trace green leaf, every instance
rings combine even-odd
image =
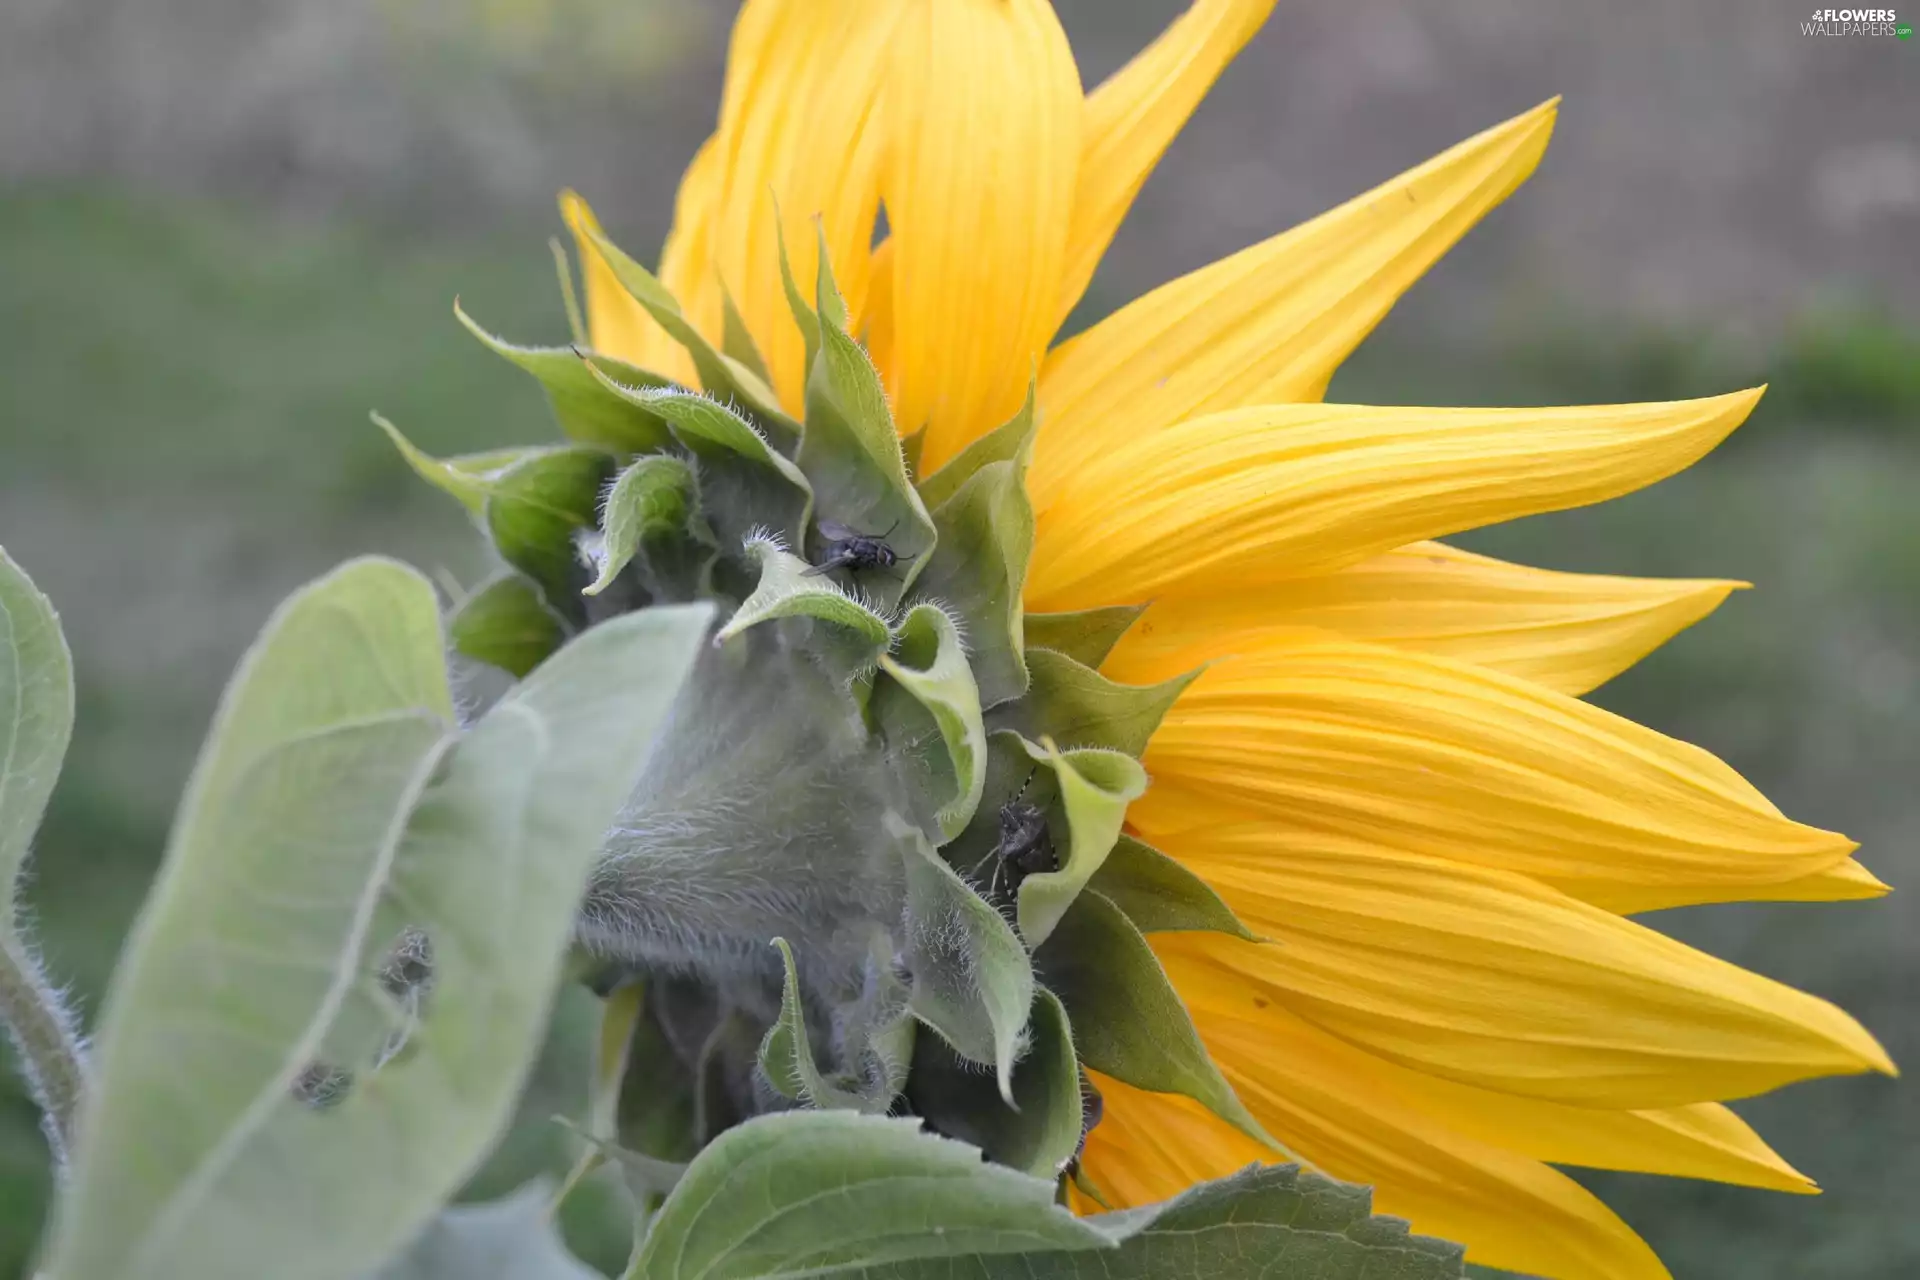
[[[1118,683],[1066,655],[1036,648],[1025,656],[1031,683],[1022,701],[995,709],[989,719],[990,728],[1015,730],[1032,739],[1050,737],[1064,747],[1095,747],[1118,751],[1139,758],[1164,715],[1199,672],[1149,686],[1131,686]]]
[[[0,548],[0,936],[14,936],[16,886],[70,742],[74,716],[74,696],[71,657],[53,606],[5,551]]]
[[[455,609],[448,620],[449,637],[454,649],[471,659],[501,668],[518,677],[524,677],[561,646],[573,628],[551,608],[534,582],[517,572],[507,572],[480,587]]]
[[[546,1187],[537,1181],[498,1201],[445,1208],[405,1250],[379,1270],[373,1280],[601,1280],[599,1273],[569,1255],[548,1218]]]
[[[576,547],[575,533],[596,526],[600,492],[613,472],[613,458],[602,451],[582,446],[565,446],[529,454],[494,478],[482,513],[490,537],[502,558],[535,582],[555,611],[577,624],[585,619],[580,595],[589,575]]]
[[[959,633],[952,619],[936,605],[915,605],[901,625],[897,637],[898,656],[881,655],[880,668],[932,719],[942,749],[940,778],[951,797],[938,811],[937,821],[943,843],[959,833],[973,818],[984,788],[987,750],[979,696]],[[878,715],[884,727],[890,718],[883,709]],[[911,752],[914,759],[925,759],[925,753]]]
[[[862,1268],[914,1260],[1002,1254],[1025,1249],[1084,1250],[1111,1248],[1110,1233],[1055,1206],[1053,1183],[985,1162],[974,1147],[922,1134],[915,1121],[835,1112],[797,1111],[758,1117],[725,1133],[698,1157],[658,1216],[635,1271],[649,1280],[771,1280],[854,1275]]]
[[[333,1280],[360,1274],[390,1255],[462,1184],[504,1129],[540,1038],[582,888],[608,826],[633,789],[711,616],[706,607],[644,610],[595,626],[505,695],[472,730],[454,741],[432,590],[414,573],[388,561],[358,561],[283,606],[230,688],[193,781],[155,890],[129,944],[104,1011],[99,1074],[72,1181],[55,1223],[51,1271],[65,1280],[255,1278],[265,1257],[285,1280]],[[337,1020],[397,1010],[367,959],[385,952],[378,919],[402,919],[431,945],[432,988],[404,1051],[373,1064],[339,1063],[345,1095],[324,1110],[301,1104],[295,1090]]]
[[[770,375],[747,324],[739,312],[730,290],[722,283],[723,315],[722,351],[729,358],[750,372],[764,384],[770,385]]]
[[[1120,834],[1128,804],[1145,792],[1147,779],[1137,760],[1118,752],[1085,748],[1062,753],[1048,740],[1039,750],[1026,743],[1028,755],[1049,765],[1055,776],[1059,808],[1064,811],[1068,838],[1054,871],[1031,873],[1021,882],[1018,893],[1018,923],[1029,948],[1044,943],[1087,883],[1102,867]]]
[[[590,219],[582,221],[582,228],[598,249],[621,284],[691,356],[705,392],[740,404],[784,444],[800,439],[800,426],[780,408],[777,397],[763,379],[737,360],[716,349],[686,320],[678,302],[659,280],[605,237],[604,233]]]
[[[923,479],[918,486],[922,499],[931,510],[948,502],[970,480],[987,465],[1002,462],[1021,462],[1023,471],[1035,423],[1036,384],[1031,379],[1027,395],[1021,408],[1008,421],[969,445],[930,476]]]
[[[620,1089],[628,1071],[635,1029],[645,1010],[644,984],[633,980],[617,987],[605,996],[588,1087],[588,1118],[581,1135],[589,1141],[551,1202],[556,1209],[581,1183],[609,1159],[605,1146],[618,1142]]]
[[[1260,941],[1207,883],[1177,861],[1133,837],[1123,834],[1087,885],[1116,905],[1142,933],[1190,931],[1223,932],[1247,941]]]
[[[890,626],[879,613],[825,576],[810,576],[811,566],[784,550],[774,539],[765,537],[748,542],[747,549],[760,566],[760,579],[754,591],[715,637],[721,643],[756,625],[776,618],[809,617],[845,630],[868,654],[870,660],[885,650],[891,641]]]
[[[1102,1251],[1054,1251],[895,1263],[833,1273],[835,1280],[1461,1280],[1464,1250],[1457,1244],[1409,1233],[1403,1219],[1369,1215],[1372,1195],[1367,1188],[1336,1182],[1293,1165],[1252,1167],[1225,1178],[1199,1184],[1174,1199],[1145,1209],[1093,1218],[1124,1238],[1117,1249]]]
[[[474,515],[480,515],[497,479],[511,466],[538,451],[527,447],[516,447],[442,459],[437,459],[417,448],[388,420],[376,412],[370,415],[372,421],[385,433],[417,475],[456,499]]]
[[[1016,459],[989,463],[966,480],[955,493],[932,513],[939,541],[917,585],[920,595],[943,602],[966,621],[974,669],[984,707],[992,707],[1018,697],[1028,688],[1027,667],[1023,657],[1023,616],[1021,596],[1033,543],[1033,514],[1024,483],[1027,453],[1023,450]]]
[[[492,334],[469,317],[456,301],[453,311],[460,322],[489,349],[533,375],[542,384],[559,426],[569,439],[622,454],[658,451],[670,442],[665,421],[638,404],[610,393],[583,364],[581,351],[575,346],[547,348],[517,346]],[[639,386],[671,386],[668,379],[626,362],[598,354],[594,356],[622,384]]]
[[[665,1162],[689,1161],[698,1150],[693,1076],[676,1054],[653,1011],[661,981],[656,979],[644,985],[648,1006],[636,1022],[618,1100],[616,1134],[622,1147]]]
[[[919,830],[888,814],[885,827],[899,842],[907,870],[906,962],[912,977],[910,1010],[967,1060],[994,1066],[1001,1096],[1012,1101],[1012,1067],[1020,1051],[1034,991],[1033,969],[1026,949],[1002,916],[943,861]]]
[[[991,1080],[932,1036],[921,1039],[908,1080],[908,1096],[917,1114],[927,1119],[938,1133],[980,1147],[990,1160],[1035,1176],[1054,1180],[1077,1150],[1083,1126],[1083,1102],[1078,1065],[1066,1012],[1055,995],[1043,988],[1037,991],[1031,1022],[1031,1047],[1014,1068],[1012,1107],[999,1096]]]
[[[1034,959],[1046,985],[1060,996],[1076,1027],[1076,1046],[1084,1065],[1139,1088],[1191,1097],[1255,1140],[1281,1150],[1247,1110],[1212,1061],[1184,1005],[1146,941],[1118,908],[1096,891],[1082,891]]]
[[[1097,669],[1121,638],[1145,610],[1146,605],[1122,605],[1066,613],[1026,614],[1024,620],[1024,637],[1027,648],[1060,653],[1088,667]]]
[[[786,536],[796,545],[805,531],[814,498],[806,477],[749,422],[724,404],[701,394],[674,389],[656,390],[627,388],[609,380],[608,384],[619,394],[632,397],[656,411],[673,426],[675,435],[701,464],[700,488],[704,507],[721,537],[736,546],[752,528],[771,527]]]
[[[75,708],[71,657],[54,610],[26,573],[0,548],[0,1028],[8,1032],[33,1098],[45,1114],[43,1126],[57,1166],[65,1163],[86,1084],[86,1064],[77,1026],[22,935],[16,894],[23,868],[70,741]]]
[[[608,587],[648,541],[687,536],[699,502],[692,468],[684,460],[666,455],[652,455],[639,458],[621,473],[607,494],[602,519],[604,538],[598,550],[598,574],[583,592],[595,596]]]
[[[821,1109],[848,1109],[874,1114],[885,1112],[893,1099],[891,1092],[882,1097],[861,1090],[854,1081],[845,1078],[829,1079],[819,1068],[811,1044],[804,1005],[792,951],[784,939],[775,938],[772,944],[781,952],[784,968],[783,996],[779,1016],[767,1032],[758,1057],[767,1080],[781,1095]]]
[[[820,347],[807,382],[807,426],[795,458],[813,486],[818,515],[864,535],[884,538],[901,560],[898,579],[870,572],[862,584],[891,607],[922,570],[935,545],[934,523],[910,480],[884,389],[878,373],[863,348],[845,332],[845,308],[835,288],[824,243],[821,248],[818,291]]]

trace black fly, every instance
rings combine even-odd
[[[821,519],[818,523],[821,534],[825,538],[824,559],[806,572],[807,576],[817,576],[838,568],[845,568],[855,572],[874,569],[890,569],[900,562],[900,558],[886,540],[898,526],[898,521],[883,534],[878,536],[862,534],[835,521]]]
[[[975,875],[991,859],[998,859],[989,887],[989,893],[998,894],[1004,879],[1008,892],[1015,892],[1028,875],[1057,870],[1057,853],[1053,844],[1044,811],[1023,799],[1035,773],[1031,770],[1017,795],[1001,806],[999,813],[999,838],[993,849],[974,866]]]

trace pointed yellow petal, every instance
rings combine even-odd
[[[1722,961],[1521,876],[1405,853],[1360,840],[1258,827],[1186,831],[1162,845],[1205,877],[1252,928],[1278,939],[1278,945],[1215,946],[1208,935],[1169,935],[1155,945],[1223,969],[1222,982],[1248,981],[1307,1021],[1403,1066],[1499,1092],[1594,1108],[1651,1109],[1748,1096],[1811,1077],[1892,1069],[1883,1049],[1858,1023],[1833,1005]]]
[[[796,276],[810,292],[819,254],[813,218],[820,218],[841,293],[856,314],[864,310],[884,144],[878,106],[889,44],[902,7],[894,0],[751,0],[742,10],[734,30],[718,134],[717,187],[720,193],[710,247],[711,271],[729,288],[771,372],[781,403],[799,414],[805,393],[804,343],[787,304],[778,262],[775,206]]]
[[[1760,396],[1757,390],[1673,403],[1526,409],[1430,409],[1312,404],[1247,408],[1189,420],[1147,435],[1117,441],[1047,489],[1033,488],[1039,513],[1026,601],[1033,611],[1063,611],[1150,599],[1156,595],[1230,592],[1335,569],[1413,541],[1536,513],[1595,503],[1642,487],[1694,463],[1744,420]]]
[[[1749,895],[1750,900],[1813,902],[1867,900],[1885,896],[1892,888],[1856,860],[1850,858],[1831,867],[1804,877],[1767,886]]]
[[[1664,580],[1555,572],[1502,562],[1431,541],[1399,548],[1328,574],[1296,579],[1252,592],[1241,590],[1156,600],[1123,638],[1102,669],[1128,683],[1155,683],[1219,657],[1260,652],[1278,632],[1303,626],[1321,628],[1346,636],[1459,659],[1525,678],[1566,694],[1583,694],[1623,671],[1681,630],[1707,615],[1740,583],[1706,580]]]
[[[1470,1261],[1568,1280],[1665,1280],[1667,1273],[1644,1243],[1590,1194],[1540,1162],[1473,1140],[1437,1123],[1426,1113],[1343,1073],[1344,1060],[1315,1052],[1329,1038],[1291,1040],[1276,1032],[1252,1047],[1209,1021],[1202,1026],[1223,1069],[1263,1123],[1326,1175],[1373,1187],[1375,1212],[1405,1216],[1415,1230],[1464,1243]],[[1104,1118],[1089,1137],[1084,1165],[1102,1189],[1115,1184],[1129,1191],[1128,1205],[1164,1198],[1185,1173],[1218,1176],[1221,1162],[1195,1158],[1194,1148],[1215,1134],[1200,1127],[1207,1122],[1165,1097],[1120,1087],[1110,1092],[1103,1078]]]
[[[1336,366],[1383,317],[1395,299],[1478,220],[1533,172],[1552,129],[1557,100],[1495,127],[1311,222],[1155,290],[1053,351],[1043,368],[1039,397],[1046,426],[1036,445],[1035,476],[1049,485],[1113,444],[1192,416],[1255,404],[1319,398]]]
[[[1056,323],[1078,302],[1115,233],[1149,174],[1224,68],[1267,20],[1277,0],[1198,0],[1154,42],[1087,96],[1082,157],[1067,248],[1066,266]]]
[[[885,104],[891,143],[882,186],[892,244],[893,342],[886,374],[903,434],[926,427],[923,466],[935,469],[975,438],[1006,420],[1020,404],[1055,322],[1080,151],[1082,103],[1079,78],[1064,34],[1047,0],[947,0],[906,5],[891,52]]]
[[[1210,667],[1167,713],[1144,758],[1154,785],[1129,809],[1128,820],[1148,836],[1242,819],[1261,821],[1276,833],[1307,827],[1529,876],[1612,911],[1741,899],[1835,866],[1855,848],[1845,836],[1789,821],[1739,774],[1709,753],[1583,702],[1521,680],[1445,659],[1303,633],[1295,645]]]
[[[560,211],[574,238],[584,284],[589,340],[595,350],[661,374],[687,385],[695,385],[692,361],[621,284],[589,234],[601,230],[597,219],[584,199],[570,190],[560,193]],[[688,182],[682,185],[682,203],[687,201],[689,188],[697,187],[690,169]]]
[[[1804,1194],[1815,1193],[1814,1183],[1789,1165],[1734,1113],[1716,1102],[1634,1111],[1574,1106],[1483,1089],[1434,1076],[1385,1060],[1310,1024],[1261,993],[1263,989],[1181,948],[1177,936],[1156,935],[1156,947],[1209,1045],[1236,1061],[1264,1062],[1280,1056],[1308,1060],[1349,1085],[1352,1093],[1381,1098],[1391,1107],[1415,1109],[1438,1125],[1478,1142],[1551,1163],[1703,1179]]]

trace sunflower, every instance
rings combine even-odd
[[[453,626],[470,653],[521,670],[586,614],[565,565],[527,550],[513,520],[530,486],[588,554],[593,597],[638,571],[629,600],[715,593],[735,611],[717,639],[856,637],[869,659],[802,697],[775,644],[706,677],[701,714],[715,726],[625,819],[585,911],[582,939],[738,1009],[749,943],[788,938],[780,1023],[701,1022],[701,1070],[732,1040],[793,1066],[778,1092],[819,1105],[943,1107],[944,1091],[981,1092],[936,1055],[995,1065],[1005,1099],[1062,1054],[1096,1108],[1071,1097],[1072,1203],[1085,1212],[1148,1203],[1254,1162],[1293,1158],[1374,1189],[1378,1207],[1466,1244],[1472,1261],[1569,1280],[1667,1275],[1637,1235],[1554,1164],[1677,1175],[1807,1194],[1815,1189],[1723,1104],[1808,1077],[1894,1068],[1873,1037],[1837,1007],[1674,942],[1629,917],[1656,908],[1740,900],[1838,901],[1884,893],[1843,836],[1790,821],[1724,762],[1580,700],[1743,585],[1551,573],[1468,553],[1431,539],[1626,494],[1690,466],[1743,421],[1759,390],[1673,403],[1494,409],[1325,404],[1332,373],[1422,272],[1535,169],[1554,125],[1555,101],[1501,123],[1324,215],[1152,291],[1055,345],[1139,187],[1216,77],[1270,14],[1273,0],[1199,0],[1129,64],[1088,94],[1047,0],[747,0],[734,27],[719,122],[684,174],[657,277],[617,250],[578,195],[561,197],[583,269],[590,383],[571,383],[550,354],[500,347],[546,380],[564,426],[614,460],[569,453],[414,463],[483,514],[505,557],[535,583],[495,584]],[[881,808],[908,813],[940,856],[891,877],[853,855]],[[1008,1139],[980,1112],[941,1123],[1052,1170],[1058,1140]],[[989,982],[1003,912],[1012,912],[1039,980]],[[888,980],[912,984],[918,1049],[882,1028]],[[504,647],[487,627],[520,594],[545,596],[542,619]],[[671,525],[705,557],[694,571],[642,537]],[[931,939],[976,946],[942,989]],[[1151,1053],[1126,1051],[1128,1018],[1163,1022]],[[576,471],[589,493],[625,465],[599,501],[552,498]],[[753,461],[761,488],[723,476],[726,459]],[[775,516],[778,484],[804,488],[807,503]],[[615,396],[634,419],[583,407],[587,393]],[[1201,1064],[1170,1048],[1191,1021]],[[683,798],[701,784],[728,794],[700,809]],[[1133,974],[1119,999],[1090,973]],[[887,422],[884,449],[848,423]],[[918,732],[885,730],[912,703]]]

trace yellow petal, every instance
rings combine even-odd
[[[1066,254],[1066,268],[1055,324],[1075,306],[1143,183],[1220,73],[1267,20],[1277,0],[1198,0],[1154,42],[1087,96],[1081,163]]]
[[[1320,217],[1153,291],[1055,350],[1044,365],[1039,391],[1045,427],[1037,442],[1033,476],[1041,486],[1051,485],[1112,444],[1200,414],[1255,404],[1320,398],[1334,369],[1383,317],[1395,299],[1475,223],[1533,172],[1551,134],[1557,99],[1496,127]]]
[[[718,134],[717,183],[720,197],[713,221],[709,268],[729,289],[766,362],[783,406],[797,414],[802,408],[805,378],[803,341],[789,309],[779,268],[776,224],[783,232],[795,275],[810,295],[819,251],[813,220],[819,217],[842,294],[855,314],[864,310],[885,140],[878,106],[889,44],[902,7],[894,0],[749,0],[734,27]]]
[[[977,436],[1006,420],[1020,404],[1055,323],[1081,142],[1082,97],[1078,75],[1063,31],[1047,0],[945,0],[906,5],[891,52],[885,104],[891,141],[882,189],[892,241],[893,339],[886,376],[903,434],[926,427],[923,465],[933,470]]]
[[[1228,1175],[1255,1163],[1273,1163],[1273,1152],[1227,1124],[1200,1104],[1180,1095],[1151,1093],[1089,1069],[1088,1074],[1103,1098],[1103,1118],[1089,1135],[1082,1166],[1115,1210],[1167,1200],[1197,1183]]]
[[[1278,939],[1278,945],[1217,946],[1210,935],[1167,935],[1162,948],[1221,969],[1221,983],[1250,982],[1301,1018],[1403,1066],[1486,1089],[1585,1107],[1639,1110],[1750,1096],[1808,1077],[1893,1069],[1883,1049],[1858,1023],[1833,1005],[1732,965],[1521,876],[1410,854],[1351,838],[1298,833],[1280,838],[1263,828],[1184,832],[1162,846],[1206,878],[1252,928]]]
[[[623,286],[588,233],[600,231],[599,222],[584,199],[570,189],[560,195],[560,211],[574,238],[584,285],[589,341],[597,351],[659,373],[685,385],[696,385],[692,361]],[[698,204],[697,160],[681,190],[682,205]],[[698,235],[698,219],[689,234]],[[696,198],[689,202],[690,189]]]
[[[1327,1175],[1373,1187],[1375,1212],[1407,1217],[1413,1230],[1465,1243],[1470,1261],[1566,1280],[1665,1280],[1667,1273],[1644,1243],[1603,1205],[1569,1179],[1534,1160],[1473,1140],[1434,1122],[1430,1116],[1343,1075],[1338,1058],[1316,1058],[1311,1043],[1289,1044],[1274,1036],[1253,1052],[1233,1037],[1209,1037],[1219,1063],[1258,1117],[1290,1146]],[[1102,1079],[1105,1116],[1089,1137],[1084,1167],[1103,1189],[1116,1184],[1135,1194],[1128,1205],[1162,1198],[1188,1172],[1217,1177],[1226,1161],[1206,1158],[1223,1124],[1193,1115],[1166,1096],[1109,1089]]]
[[[1145,600],[1161,594],[1223,592],[1332,570],[1416,540],[1546,511],[1595,503],[1642,487],[1691,465],[1740,424],[1760,397],[1757,390],[1704,399],[1666,403],[1526,409],[1431,409],[1311,404],[1240,409],[1186,421],[1145,436],[1117,440],[1052,487],[1039,510],[1034,560],[1025,594],[1032,611],[1062,611]]]
[[[1309,1060],[1358,1095],[1381,1098],[1389,1107],[1416,1109],[1436,1124],[1478,1142],[1551,1163],[1710,1180],[1811,1195],[1815,1184],[1789,1165],[1731,1110],[1715,1102],[1646,1110],[1616,1110],[1568,1105],[1465,1085],[1390,1062],[1318,1028],[1286,1010],[1255,986],[1183,949],[1176,935],[1155,935],[1156,948],[1210,1047],[1236,1060],[1259,1064],[1278,1057]]]
[[[1347,641],[1319,633],[1256,657],[1228,659],[1208,669],[1168,712],[1144,757],[1154,785],[1129,809],[1128,820],[1149,836],[1241,818],[1262,821],[1276,834],[1308,828],[1527,875],[1615,912],[1740,899],[1838,865],[1855,847],[1847,837],[1790,821],[1732,769],[1709,753],[1598,708],[1521,680],[1453,661]]]
[[[1456,658],[1525,678],[1564,693],[1582,695],[1629,667],[1680,630],[1702,619],[1742,582],[1652,579],[1556,572],[1511,564],[1430,541],[1396,549],[1328,574],[1296,579],[1251,592],[1242,590],[1156,600],[1124,636],[1102,669],[1128,683],[1155,683],[1219,657],[1258,652],[1279,632],[1306,625],[1346,636]]]
[[[1748,900],[1817,902],[1865,900],[1883,897],[1892,889],[1856,860],[1849,859],[1804,877],[1761,887],[1748,895]]]

